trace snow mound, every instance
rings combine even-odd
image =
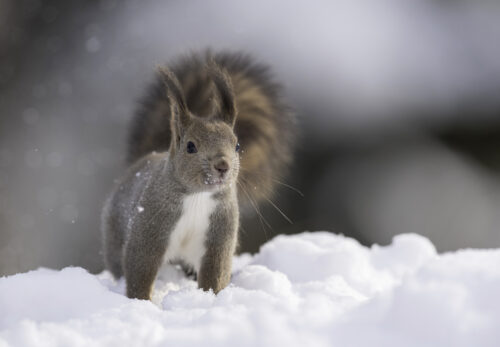
[[[396,236],[391,245],[367,248],[350,238],[325,232],[317,232],[288,236],[279,236],[264,245],[256,256],[245,254],[235,258],[232,284],[217,295],[196,289],[196,282],[186,278],[174,265],[163,268],[156,282],[153,302],[127,299],[123,294],[125,285],[123,280],[116,282],[106,272],[94,277],[81,268],[66,268],[60,271],[41,269],[0,279],[0,346],[288,346],[495,346],[500,340],[500,300],[493,296],[500,291],[500,250],[466,250],[439,255],[429,240],[414,234]]]

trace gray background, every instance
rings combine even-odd
[[[496,1],[403,1],[397,0],[263,1],[80,1],[0,0],[0,276],[43,266],[58,268],[69,265],[83,266],[94,272],[102,270],[99,252],[99,214],[104,197],[123,168],[127,124],[138,99],[153,74],[153,67],[187,51],[206,48],[244,50],[271,66],[277,79],[284,84],[288,98],[297,111],[301,132],[295,164],[286,182],[302,192],[303,196],[283,186],[278,191],[274,201],[294,222],[290,225],[272,206],[264,204],[260,208],[270,227],[251,214],[243,219],[243,251],[256,251],[261,243],[278,233],[292,233],[307,230],[327,230],[352,236],[366,244],[390,242],[392,235],[413,231],[430,237],[441,251],[467,247],[500,247],[500,199],[500,3]]]

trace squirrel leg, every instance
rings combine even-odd
[[[126,293],[129,298],[135,298],[139,299],[150,300],[153,284],[157,274],[158,270],[161,265],[166,248],[166,242],[155,238],[146,238],[132,237],[129,241],[126,246],[123,260],[123,264],[126,281]]]
[[[228,216],[219,216],[212,217],[211,225],[209,229],[206,244],[206,252],[202,258],[201,265],[198,275],[198,286],[207,292],[211,288],[216,294],[223,289],[229,284],[231,276],[232,258],[235,252],[237,241],[237,218],[231,218]]]

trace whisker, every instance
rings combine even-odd
[[[278,206],[269,198],[265,196],[262,197],[277,210],[284,218],[286,220],[291,224],[293,224],[293,222]],[[243,186],[240,182],[240,186],[242,187],[243,190]],[[243,178],[242,179],[243,181],[247,181]],[[281,182],[277,181],[279,182],[277,183],[283,183]],[[303,194],[302,195],[303,197]]]
[[[305,197],[304,193],[297,188],[285,182],[279,180],[273,177],[272,176],[271,180],[276,183],[288,188],[292,190],[298,194],[302,197]],[[258,169],[250,170],[246,169],[243,167],[241,167],[240,170],[241,173],[240,178],[243,179],[244,173],[247,172],[251,172],[252,175],[261,176],[265,177],[269,174],[266,172],[261,172],[260,173]]]
[[[256,186],[251,184],[250,183],[244,176],[239,176],[238,180],[240,180],[246,185],[250,188],[252,186],[253,186],[255,190]],[[266,192],[266,194],[270,194],[272,191],[273,190],[267,189],[267,186],[266,188],[265,194]],[[260,186],[259,188],[261,188]]]
[[[260,211],[257,204],[256,203],[252,198],[251,196],[246,190],[240,182],[238,182],[238,183],[249,200],[251,204],[260,218],[262,218],[266,225],[271,229],[273,229],[269,223],[267,221]]]
[[[280,213],[290,224],[294,224],[293,223],[289,217],[287,216],[286,215],[282,210],[278,208],[276,204],[269,199],[270,198],[265,197],[265,199]]]
[[[251,197],[240,182],[237,182],[241,188],[244,193],[247,197],[258,216],[262,229],[264,232],[267,241],[269,237],[265,228],[264,223],[272,230],[272,228],[264,217],[259,210],[254,202]]]
[[[302,197],[306,196],[298,189],[286,183],[285,183],[273,178],[272,180],[276,183],[277,183],[290,189],[294,191],[300,195]]]

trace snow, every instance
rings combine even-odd
[[[196,289],[196,283],[174,266],[168,266],[162,270],[155,284],[153,302],[128,299],[124,295],[125,281],[114,281],[108,272],[93,276],[81,268],[70,267],[60,271],[41,269],[0,279],[0,346],[277,346],[494,346],[499,342],[500,300],[493,295],[500,292],[500,250],[463,250],[439,255],[429,240],[416,234],[405,234],[394,237],[392,245],[365,247],[353,239],[325,232],[315,232],[289,236],[278,236],[264,245],[257,255],[244,254],[235,258],[231,285],[216,295]]]

